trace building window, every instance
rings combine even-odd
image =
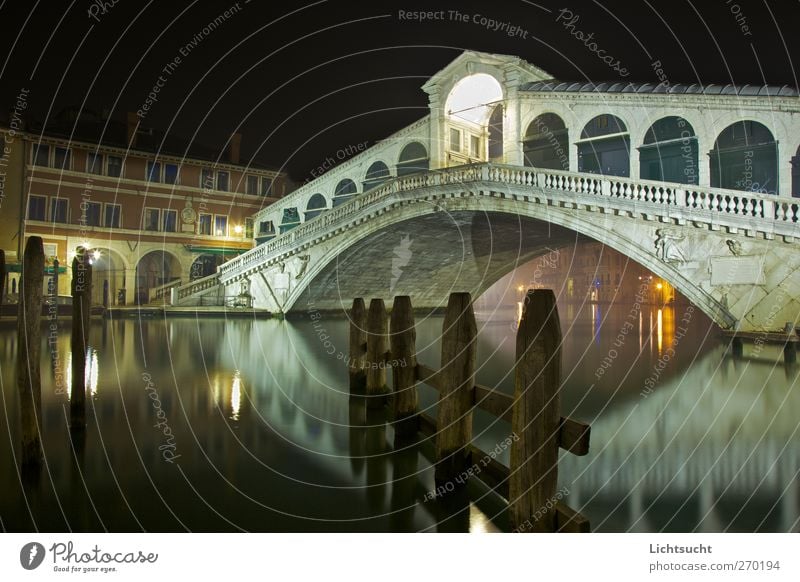
[[[113,156],[109,155],[107,158],[107,175],[113,177],[121,177],[122,173],[122,158],[117,156]]]
[[[450,150],[454,152],[461,152],[461,131],[454,128],[450,128]]]
[[[472,135],[470,137],[470,153],[471,157],[476,158],[480,158],[480,137]]]
[[[54,163],[53,167],[60,170],[65,171],[69,171],[71,168],[71,159],[70,150],[66,148],[58,147],[54,147]]]
[[[87,172],[93,174],[102,175],[103,171],[103,155],[98,153],[92,152],[87,152]]]
[[[217,178],[216,189],[220,191],[228,191],[229,187],[229,173],[225,171],[217,171]]]
[[[120,228],[121,224],[121,205],[119,204],[106,203],[105,208],[104,225],[108,228]]]
[[[156,208],[145,208],[144,211],[142,228],[146,231],[159,231],[160,210]]]
[[[164,167],[164,182],[167,184],[178,184],[179,169],[176,164],[171,164],[167,163]]]
[[[65,198],[51,198],[50,211],[50,221],[58,223],[68,223],[68,200]]]
[[[86,226],[101,226],[101,204],[98,202],[87,202],[85,206],[85,214],[82,218]]]
[[[177,232],[177,210],[171,209],[173,210],[164,210],[163,213],[164,228],[162,229],[166,232]]]
[[[154,162],[148,161],[146,167],[146,177],[147,181],[152,182],[161,182],[161,166],[160,162]]]
[[[217,236],[228,236],[228,220],[227,216],[221,215],[215,215],[214,220],[214,234]]]
[[[273,182],[272,178],[266,177],[261,177],[261,195],[265,197],[271,196],[271,193]]]
[[[35,220],[44,221],[45,218],[47,198],[44,196],[29,195],[28,202],[28,220]]]
[[[49,145],[39,144],[33,144],[32,149],[32,163],[38,166],[49,167],[49,161],[50,149]]]
[[[245,193],[249,195],[258,195],[258,180],[259,180],[258,176],[248,175],[246,178],[246,182]]]
[[[212,215],[208,214],[199,214],[198,221],[198,235],[212,235]]]
[[[245,218],[245,238],[253,238],[254,234],[254,222],[252,218]]]
[[[207,168],[203,168],[201,171],[201,178],[200,187],[210,190],[214,188],[214,175],[213,171]]]

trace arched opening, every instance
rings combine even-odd
[[[202,254],[195,259],[190,269],[189,278],[191,280],[199,279],[216,273],[217,269],[224,261],[224,257],[220,254]]]
[[[769,129],[759,122],[747,120],[737,122],[729,126],[720,133],[710,154],[711,186],[730,189],[773,194],[778,193],[778,145]]]
[[[603,114],[592,119],[584,128],[581,134],[581,139],[576,143],[578,148],[578,168],[580,172],[626,177],[630,176],[630,139],[626,125],[618,117],[608,114]]]
[[[569,171],[569,138],[568,131],[563,120],[558,115],[551,113],[545,113],[536,117],[528,126],[523,142],[523,147],[525,159],[525,165],[533,167]]]
[[[399,177],[429,170],[429,158],[428,153],[424,145],[418,142],[411,142],[404,147],[400,154],[397,165],[397,176]]]
[[[335,207],[351,199],[352,196],[357,193],[357,185],[352,179],[342,179],[337,185],[334,192],[333,207]]]
[[[445,131],[445,138],[448,166],[485,161],[489,158],[502,159],[503,115],[503,89],[499,82],[491,75],[479,73],[464,78],[457,82],[447,97],[445,108],[447,124]]]
[[[92,304],[108,306],[118,304],[119,295],[125,286],[125,268],[123,260],[119,254],[109,249],[101,248],[91,250],[90,262],[93,270],[92,291]],[[126,290],[126,294],[131,292]]]
[[[490,162],[502,162],[504,154],[503,143],[504,136],[503,125],[504,108],[502,103],[495,105],[489,118],[488,127],[488,154]]]
[[[135,304],[144,304],[149,303],[151,290],[181,278],[181,270],[180,263],[176,257],[170,253],[162,250],[148,252],[141,257],[136,267],[136,285],[134,299]]]
[[[319,215],[327,209],[327,202],[325,198],[322,194],[316,193],[310,197],[306,207],[305,216],[305,220],[307,221]]]
[[[388,167],[381,161],[376,161],[367,170],[363,184],[363,191],[365,192],[380,185],[391,177]]]
[[[693,128],[685,119],[675,116],[669,116],[656,121],[646,132],[643,145],[639,147],[640,155],[640,177],[643,179],[688,184],[698,184],[698,145],[696,136]]]
[[[300,224],[300,218],[298,210],[296,207],[292,207],[283,209],[282,220],[280,226],[280,233],[282,234],[294,228]]]
[[[800,147],[791,161],[792,165],[792,197],[800,197]]]

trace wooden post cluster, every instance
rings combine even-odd
[[[18,322],[17,382],[20,398],[21,420],[21,460],[24,467],[38,464],[42,457],[41,434],[41,379],[40,375],[41,317],[45,259],[42,238],[33,236],[28,238],[25,246],[20,284]]]
[[[443,325],[441,358],[442,367],[439,373],[440,398],[438,406],[437,431],[435,440],[436,458],[435,481],[440,482],[452,481],[470,465],[469,445],[472,439],[472,409],[474,401],[473,391],[476,354],[477,326],[469,293],[452,293],[449,298]]]
[[[386,402],[385,396],[389,393],[386,371],[387,336],[388,318],[384,302],[382,299],[375,298],[371,300],[367,317],[366,365],[366,391],[368,408],[379,408],[384,406]]]
[[[392,406],[396,437],[404,438],[415,435],[419,429],[419,425],[417,413],[418,409],[416,342],[416,332],[412,304],[409,296],[398,296],[394,298],[390,322],[390,356],[393,361],[393,393]]]
[[[84,429],[86,424],[85,375],[86,355],[90,326],[91,293],[92,281],[92,269],[89,259],[89,253],[88,249],[79,248],[72,264],[72,282],[71,286],[72,300],[72,321],[71,340],[72,362],[71,374],[72,380],[70,406],[71,428],[76,429]]]
[[[367,324],[367,314],[363,298],[354,298],[349,315],[350,324],[348,369],[349,373],[349,385],[351,394],[364,394],[366,390],[366,374],[365,361],[367,336],[366,332]]]

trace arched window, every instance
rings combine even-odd
[[[769,129],[761,123],[748,120],[734,123],[720,133],[711,152],[710,164],[711,168],[711,186],[739,190],[774,194],[778,192],[778,145]]]
[[[353,180],[347,179],[342,179],[337,185],[334,192],[333,205],[335,207],[351,199],[352,196],[357,193],[357,185]]]
[[[504,135],[503,130],[504,109],[502,103],[498,103],[493,109],[489,117],[488,124],[488,150],[489,160],[502,162],[504,153],[503,144]]]
[[[390,173],[386,164],[380,161],[376,161],[371,165],[367,171],[363,185],[363,191],[365,192],[378,186],[390,178]]]
[[[429,160],[428,153],[424,145],[418,142],[411,142],[404,147],[400,154],[397,166],[397,176],[399,177],[429,170]]]
[[[307,221],[319,215],[327,209],[327,202],[325,198],[322,194],[316,193],[310,197],[306,207],[305,216],[305,220]]]
[[[563,120],[558,115],[551,113],[545,113],[537,117],[529,124],[523,141],[524,147],[525,165],[540,168],[569,171],[569,140],[568,131]]]
[[[592,119],[583,129],[578,145],[578,164],[580,172],[584,172],[614,176],[628,177],[630,173],[630,141],[626,125],[618,117],[608,114],[603,114]]]
[[[675,116],[669,116],[656,121],[646,132],[643,145],[639,147],[640,155],[640,175],[642,179],[689,184],[698,184],[698,145],[696,136],[693,128],[685,119]]]
[[[289,208],[284,208],[282,219],[280,226],[280,233],[282,234],[294,228],[300,224],[300,220],[299,213],[296,207]]]
[[[800,148],[798,148],[795,156],[791,159],[792,167],[792,197],[800,197]]]

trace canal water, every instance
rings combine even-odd
[[[45,333],[41,360],[45,463],[39,473],[19,473],[16,458],[19,453],[18,399],[15,381],[16,334],[13,325],[0,329],[0,358],[3,404],[0,434],[0,519],[4,531],[508,531],[503,502],[475,481],[465,494],[435,500],[430,441],[393,448],[393,432],[382,411],[370,411],[348,396],[346,360],[348,337],[347,320],[323,317],[319,320],[131,319],[93,323],[87,360],[88,424],[84,437],[71,437],[68,429],[69,335],[65,323],[50,345]],[[592,424],[590,453],[582,458],[562,453],[558,479],[565,503],[589,517],[594,531],[797,531],[800,516],[798,367],[783,364],[779,348],[746,346],[741,357],[731,355],[707,318],[690,306],[574,305],[560,305],[563,335],[562,415]],[[509,393],[513,391],[515,309],[479,313],[478,382]],[[474,443],[507,464],[510,425],[478,410],[474,418]],[[442,318],[432,317],[417,322],[420,362],[438,367]],[[421,386],[422,407],[435,416],[435,392]]]

